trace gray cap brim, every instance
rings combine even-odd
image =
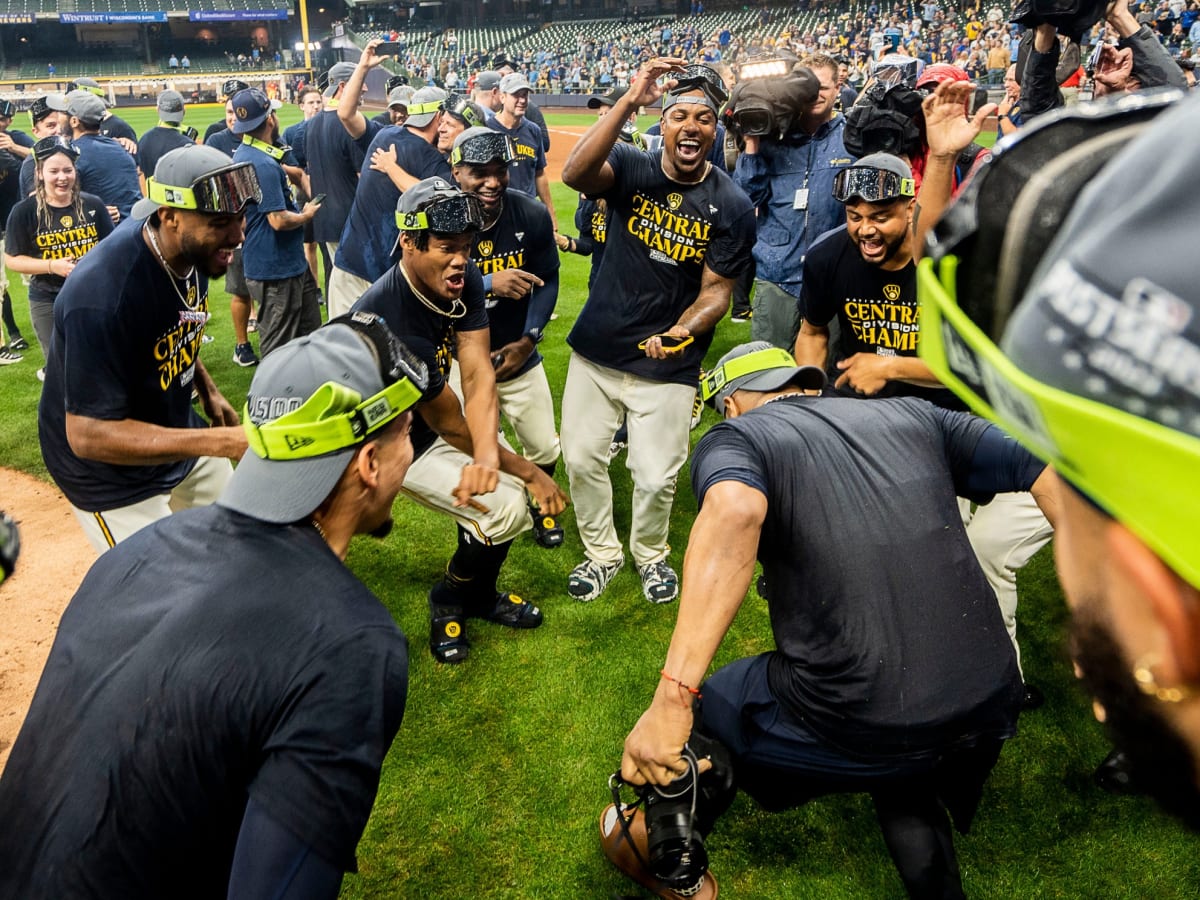
[[[298,460],[264,460],[249,449],[239,463],[218,502],[222,506],[266,522],[279,524],[299,521],[312,514],[333,490],[357,451],[357,447],[350,447],[325,456]]]
[[[803,366],[773,368],[760,371],[727,382],[713,397],[714,404],[718,412],[724,415],[724,401],[736,391],[743,390],[767,393],[779,390],[790,385],[794,385],[804,390],[822,390],[828,381],[823,370],[816,366],[802,365]]]
[[[130,217],[134,219],[146,219],[156,211],[161,205],[150,198],[143,198],[132,205]]]

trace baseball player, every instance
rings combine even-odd
[[[466,659],[471,646],[465,632],[465,620],[471,616],[518,629],[539,627],[544,617],[538,607],[496,586],[513,540],[530,526],[526,489],[544,515],[557,516],[565,506],[566,496],[544,471],[498,442],[498,405],[482,277],[469,258],[474,236],[484,225],[481,201],[437,177],[423,180],[399,197],[395,221],[400,231],[401,259],[365,292],[353,308],[381,315],[408,346],[425,361],[431,372],[429,388],[418,405],[413,437],[416,459],[405,480],[403,492],[424,505],[451,515],[457,523],[458,548],[429,594],[431,621],[430,650],[440,663],[457,663]],[[454,357],[461,372],[462,400],[445,382]]]
[[[167,153],[147,185],[151,196],[134,207],[138,224],[118,229],[80,260],[54,302],[54,326],[38,414],[39,438],[47,469],[72,506],[90,542],[101,553],[150,522],[181,508],[213,502],[232,472],[228,460],[240,459],[246,447],[237,412],[224,399],[198,357],[208,317],[208,279],[223,274],[243,236],[244,209],[261,194],[252,166],[234,164],[214,148],[195,146]],[[191,404],[194,391],[210,421],[202,420]]]
[[[490,346],[501,410],[510,422],[527,458],[552,477],[560,454],[552,396],[538,348],[557,302],[559,261],[551,222],[542,204],[507,188],[514,151],[510,138],[485,127],[473,127],[462,132],[455,141],[450,156],[455,179],[462,189],[479,197],[483,207],[483,226],[474,236],[472,259],[483,276],[490,331]],[[563,533],[553,516],[533,508],[532,513],[536,538],[543,546],[554,547],[562,544]]]
[[[265,358],[249,389],[244,440],[251,444],[218,504],[177,513],[144,529],[95,563],[65,611],[33,702],[0,781],[0,896],[36,900],[71,897],[336,897],[373,805],[383,760],[403,717],[407,692],[408,643],[388,611],[342,563],[352,536],[386,531],[397,492],[412,457],[407,408],[421,396],[427,372],[375,316],[339,320]]]

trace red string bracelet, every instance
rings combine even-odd
[[[659,671],[663,678],[678,685],[697,698],[701,698],[702,694],[700,690],[696,688],[686,684],[677,678],[670,675],[663,669]]]

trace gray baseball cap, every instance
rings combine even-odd
[[[522,90],[532,90],[531,86],[524,74],[514,72],[503,77],[500,82],[500,87],[501,93],[508,94],[514,94]]]
[[[107,111],[107,106],[101,98],[85,90],[77,90],[67,94],[67,112],[72,116],[77,118],[86,125],[99,125],[103,120]]]
[[[408,105],[409,115],[405,125],[421,128],[430,124],[441,109],[441,103],[447,99],[449,95],[445,90],[432,86],[425,86],[416,91]]]
[[[353,412],[359,403],[380,393],[386,386],[379,351],[373,341],[345,322],[334,321],[269,353],[258,366],[247,396],[244,425],[251,443],[217,503],[225,507],[263,521],[281,524],[303,520],[315,511],[336,486],[366,436],[356,428],[346,428],[344,445],[317,456],[291,456],[286,450],[280,458],[269,458],[271,447],[258,428],[297,411],[319,392],[328,391],[331,398],[308,416],[301,412],[296,426],[308,426]],[[298,433],[281,436],[288,450],[312,444],[311,435]],[[404,410],[393,407],[389,411],[397,415]],[[330,383],[345,391],[328,389]]]
[[[710,397],[717,411],[724,415],[724,400],[738,390],[765,392],[777,391],[788,385],[794,385],[806,390],[820,390],[826,386],[826,375],[819,367],[808,365],[800,366],[787,364],[790,355],[764,340],[740,344],[721,357],[717,365],[708,375],[708,379],[722,379],[727,363],[753,353],[776,350],[779,354],[779,363],[722,381]]]
[[[175,124],[181,123],[185,115],[185,104],[182,94],[173,90],[165,90],[158,95],[156,104],[159,117],[162,121]]]
[[[356,70],[356,66],[353,62],[341,61],[333,65],[328,71],[328,86],[335,89],[339,83],[343,83],[349,80]]]
[[[393,89],[388,96],[388,107],[403,106],[407,108],[416,92],[415,89],[407,85],[402,85]]]
[[[233,195],[234,191],[240,192],[243,199],[257,191],[258,184],[252,165],[248,163],[234,164],[226,154],[211,146],[197,144],[173,150],[161,157],[156,165],[152,181],[163,188],[190,189],[203,179],[225,170],[238,169],[240,174],[227,186],[230,192],[230,199],[236,199]],[[134,204],[131,211],[131,218],[145,219],[162,206],[179,206],[183,209],[182,203],[166,202],[147,197]]]
[[[485,91],[490,91],[500,86],[502,78],[499,72],[492,70],[480,71],[476,78],[474,90]]]
[[[105,102],[106,108],[111,105],[107,101],[105,90],[96,80],[89,77],[82,77],[74,80],[71,84],[70,91],[80,90],[85,91],[99,97]]]

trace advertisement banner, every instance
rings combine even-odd
[[[216,10],[212,11],[196,10],[189,11],[188,16],[190,21],[199,22],[284,20],[288,18],[289,11],[285,9],[270,9],[250,10],[239,9],[235,10]]]

